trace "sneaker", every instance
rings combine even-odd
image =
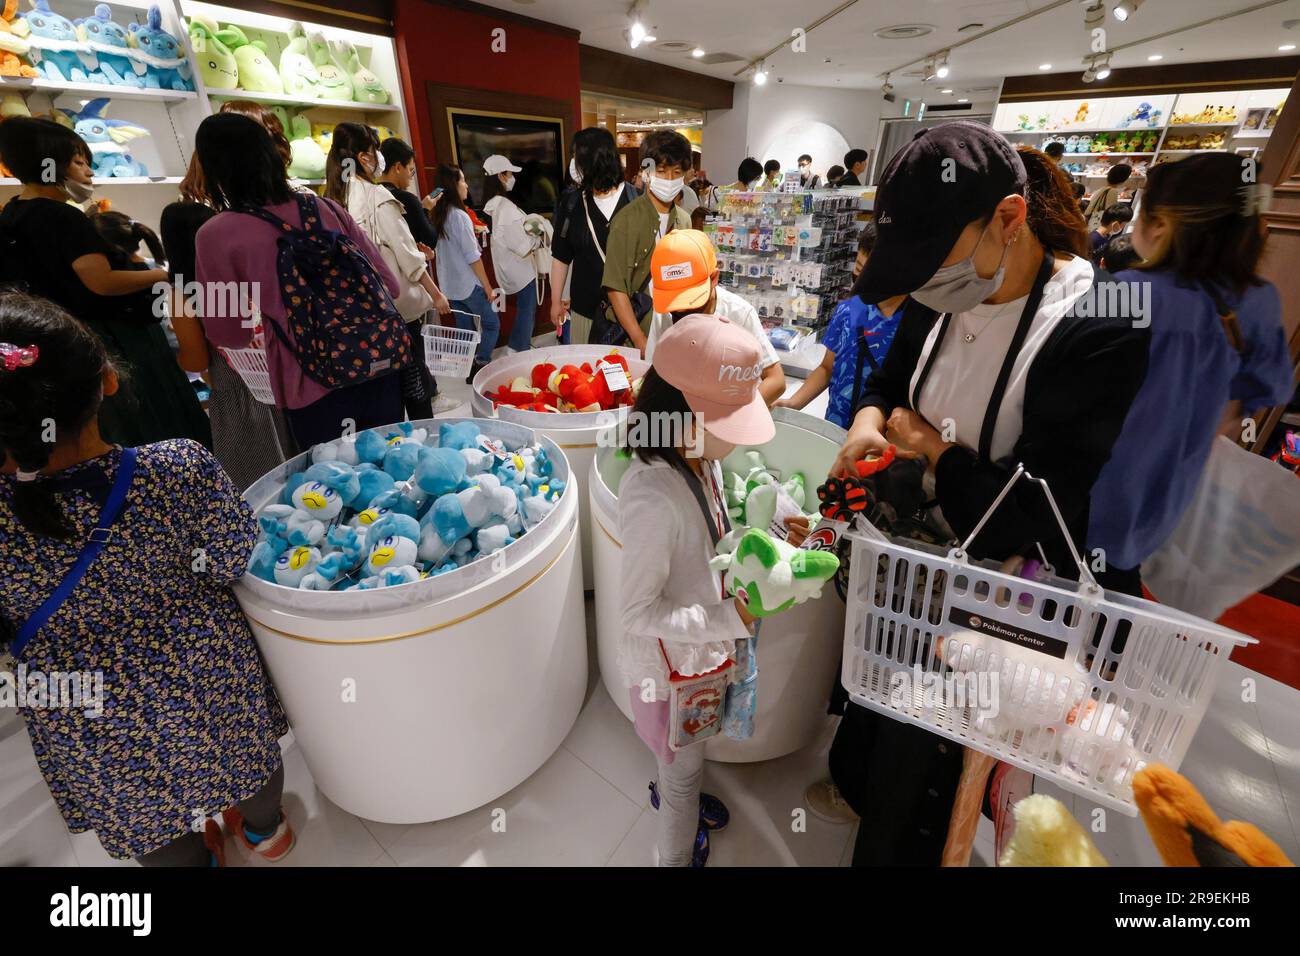
[[[277,862],[285,857],[296,844],[296,836],[282,810],[276,829],[269,835],[254,844],[248,837],[245,831],[243,818],[236,806],[222,811],[222,818],[228,833],[240,841],[246,850],[259,856],[269,862]]]
[[[805,801],[810,812],[815,816],[824,821],[837,824],[854,822],[860,819],[844,799],[837,787],[829,777],[810,784],[805,793]]]
[[[472,364],[471,369],[465,380],[467,384],[471,384],[477,375],[488,363],[482,363],[476,360]]]
[[[710,843],[709,830],[702,826],[697,833],[691,861],[691,868],[701,868],[705,866],[710,854]]]
[[[205,822],[204,829],[204,844],[212,855],[215,867],[225,867],[224,838],[222,831],[216,820],[209,817]]]
[[[432,416],[436,417],[447,413],[461,407],[465,403],[449,396],[440,393],[433,398],[432,405]]]
[[[728,825],[730,817],[729,810],[721,800],[715,796],[701,792],[700,797],[700,812],[699,819],[701,827],[710,831],[717,832],[723,830]],[[651,807],[658,811],[660,802],[656,781],[651,781],[649,785]]]

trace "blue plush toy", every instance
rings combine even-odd
[[[477,477],[470,487],[458,492],[443,495],[435,501],[432,511],[434,526],[444,543],[450,544],[500,519],[507,520],[517,515],[518,499],[513,490],[503,486],[495,475],[485,474]]]
[[[440,424],[439,430],[438,443],[441,448],[459,449],[477,448],[481,433],[478,426],[472,421],[445,423]]]
[[[160,7],[153,5],[148,9],[146,26],[134,22],[130,24],[130,37],[133,57],[146,68],[143,77],[145,87],[187,91],[194,89],[190,66],[179,39],[162,29]]]
[[[34,66],[45,79],[60,82],[83,82],[103,81],[103,77],[95,75],[95,58],[87,44],[79,39],[76,28],[72,21],[52,11],[47,0],[32,0],[33,10],[22,16],[30,30],[30,57]]]
[[[460,452],[449,448],[436,447],[427,449],[415,468],[413,479],[417,486],[425,493],[436,498],[442,495],[463,489],[466,473],[466,460]]]
[[[107,4],[96,4],[94,16],[75,20],[78,38],[95,54],[101,76],[91,78],[106,80],[109,84],[139,88],[144,86],[145,66],[132,56],[129,31],[111,19],[111,10]]]
[[[126,152],[125,144],[134,139],[150,136],[150,131],[132,122],[109,119],[102,114],[109,103],[109,98],[98,98],[88,102],[81,111],[62,110],[74,124],[74,130],[87,144],[93,157],[93,175],[99,177],[140,177],[149,175],[148,168]]]

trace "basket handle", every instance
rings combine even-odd
[[[482,325],[481,318],[477,313],[473,313],[453,308],[450,308],[450,313],[454,313],[464,315],[471,317],[474,321],[475,327],[482,334]]]
[[[1080,573],[1080,578],[1089,594],[1098,594],[1102,591],[1095,578],[1078,552],[1071,536],[1048,485],[1045,479],[1036,478],[1026,470],[1025,465],[1021,462],[1009,480],[964,541],[952,553],[952,557],[965,561],[968,556],[968,549],[974,540],[1009,493],[1016,482],[1023,476],[1026,480],[1037,484],[1041,487],[1061,530],[1072,557]]]

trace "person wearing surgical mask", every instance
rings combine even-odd
[[[508,342],[510,353],[531,349],[537,311],[540,301],[535,251],[541,244],[541,237],[525,229],[526,214],[512,195],[517,180],[514,174],[522,172],[522,168],[513,164],[504,156],[497,154],[488,157],[484,162],[484,212],[489,218],[493,267],[500,287],[497,302],[504,308],[507,296],[514,296],[515,314]]]
[[[619,212],[611,223],[602,280],[610,309],[593,322],[591,342],[601,344],[628,344],[645,351],[652,308],[650,262],[656,242],[671,230],[691,228],[690,216],[675,202],[685,186],[685,171],[691,167],[691,145],[685,138],[674,130],[655,130],[646,136],[641,148],[640,167],[646,182],[646,192]]]
[[[832,474],[844,476],[862,459],[882,455],[892,444],[904,460],[891,465],[899,485],[909,478],[914,501],[927,501],[915,516],[940,543],[966,541],[1020,466],[1048,485],[1056,507],[1050,506],[1041,486],[1021,479],[1010,490],[969,545],[970,557],[1001,562],[1034,558],[1067,578],[1079,576],[1072,549],[1084,554],[1091,492],[1147,371],[1148,335],[1128,317],[1100,314],[1085,225],[1071,194],[1069,177],[1036,149],[1012,146],[988,126],[959,120],[924,130],[892,160],[879,185],[876,206],[877,242],[854,288],[863,301],[873,304],[904,293],[910,296],[889,354],[868,379]],[[849,704],[830,755],[832,778],[846,801],[862,818],[854,856],[854,865],[939,865],[962,764],[962,749],[929,733]]]
[[[21,183],[21,190],[0,211],[0,232],[13,240],[13,252],[5,251],[0,274],[25,284],[27,292],[49,299],[90,328],[106,345],[116,363],[131,370],[114,396],[106,396],[100,411],[100,430],[106,442],[139,445],[166,439],[189,438],[211,446],[210,427],[191,386],[177,364],[161,324],[161,313],[155,311],[154,285],[169,281],[164,268],[113,268],[113,253],[80,206],[93,194],[92,153],[83,139],[70,129],[47,119],[13,117],[0,124],[0,160]]]
[[[798,166],[800,173],[800,182],[801,188],[810,189],[815,189],[820,188],[821,184],[820,176],[813,172],[812,167],[812,157],[808,154],[802,154],[798,160]]]
[[[426,255],[419,246],[407,222],[404,206],[391,192],[376,182],[388,167],[376,132],[365,124],[346,122],[336,125],[327,158],[325,196],[345,206],[357,224],[375,244],[386,263],[399,280],[402,288],[393,301],[405,322],[417,355],[422,354],[422,326],[433,311],[450,315],[451,305],[434,280]],[[402,372],[402,396],[407,415],[413,420],[431,418],[437,410],[445,411],[454,406],[445,398],[435,410],[434,403],[438,387],[421,362],[411,363]]]

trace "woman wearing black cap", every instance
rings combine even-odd
[[[1096,311],[1074,306],[1095,288],[1085,225],[1071,194],[1068,177],[1035,149],[1015,150],[990,128],[971,122],[955,122],[923,131],[890,163],[877,194],[878,243],[854,290],[868,303],[911,293],[894,344],[879,370],[872,373],[833,473],[842,475],[854,462],[896,443],[902,454],[923,459],[931,525],[954,539],[966,539],[1020,464],[1049,485],[1076,546],[1082,551],[1088,520],[1088,497],[1146,372],[1147,338],[1127,317],[1082,318]],[[832,776],[861,819],[854,864],[939,864],[962,763],[962,747],[925,731],[850,704],[831,751]],[[969,548],[976,560],[1043,556],[1062,574],[1076,573],[1070,549],[1039,487],[1019,481]]]

